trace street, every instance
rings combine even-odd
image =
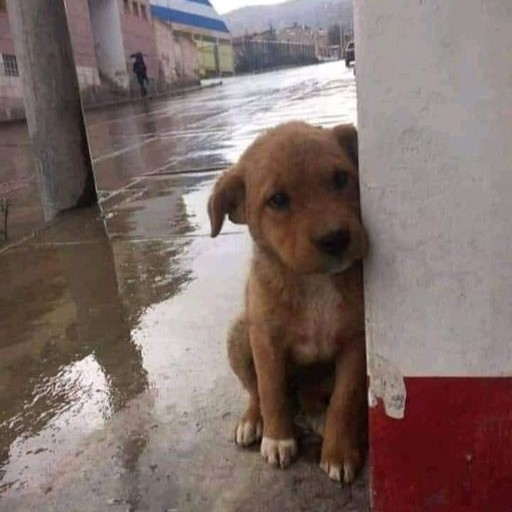
[[[42,223],[28,134],[23,124],[0,125],[0,200],[5,193],[10,198],[9,239],[0,249],[0,510],[9,511],[260,511],[365,511],[369,509],[365,475],[348,489],[330,482],[317,466],[315,446],[310,446],[287,472],[267,467],[256,450],[240,451],[233,442],[233,429],[246,399],[226,360],[225,337],[229,324],[241,308],[251,242],[243,226],[228,225],[222,236],[211,240],[205,202],[218,172],[233,162],[261,131],[281,122],[295,118],[326,126],[356,121],[356,93],[353,72],[338,62],[228,79],[221,85],[184,96],[87,112],[86,119],[101,207],[69,213],[32,237],[33,227]]]

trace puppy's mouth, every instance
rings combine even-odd
[[[344,272],[350,268],[353,265],[354,261],[352,260],[345,260],[337,264],[331,266],[328,272],[330,274],[340,274]]]

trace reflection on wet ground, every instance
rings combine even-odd
[[[57,223],[23,242],[0,250],[0,507],[1,511],[194,510],[367,510],[364,479],[348,491],[328,482],[315,465],[303,460],[286,472],[276,472],[264,466],[257,453],[237,451],[231,441],[233,423],[242,406],[240,389],[227,366],[223,342],[230,320],[240,309],[250,244],[243,228],[231,225],[219,239],[209,239],[205,204],[217,171],[206,171],[230,164],[261,129],[295,117],[328,126],[355,118],[355,87],[352,74],[339,63],[229,80],[222,86],[183,98],[89,114],[88,125],[103,208],[65,215]],[[25,132],[19,124],[1,128],[0,151],[10,173],[15,232],[22,233],[39,215]],[[1,169],[0,182],[7,183]]]

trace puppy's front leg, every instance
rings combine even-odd
[[[364,339],[352,341],[338,356],[336,362],[336,378],[335,387],[328,407],[322,448],[321,467],[331,479],[350,484],[354,479],[363,462],[363,452],[364,438],[366,434],[367,409],[366,361]]]
[[[261,327],[251,327],[249,332],[257,377],[261,411],[263,418],[263,437],[261,445],[261,454],[269,464],[285,468],[290,464],[297,452],[297,445],[293,435],[293,429],[287,394],[286,355],[284,349],[273,343],[268,333]]]

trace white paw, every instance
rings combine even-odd
[[[235,438],[236,444],[240,446],[248,446],[260,440],[262,436],[262,425],[261,421],[254,423],[250,421],[241,421],[238,425],[236,429]]]
[[[324,462],[320,464],[321,469],[326,473],[331,480],[338,482],[342,482],[346,484],[352,483],[355,477],[356,471],[352,464],[348,462],[344,463],[342,468],[340,465],[331,463]]]
[[[279,440],[272,439],[267,437],[263,437],[260,450],[263,457],[271,466],[279,466],[282,468],[286,468],[291,462],[297,454],[297,444],[294,438]]]

